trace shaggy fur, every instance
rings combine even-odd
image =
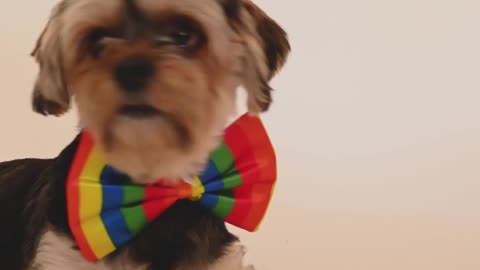
[[[248,110],[252,115],[267,111],[272,101],[269,82],[285,62],[290,48],[285,31],[259,8],[249,0],[62,0],[53,10],[51,16],[32,53],[40,68],[32,96],[33,110],[41,114],[60,116],[70,109],[74,101],[78,111],[80,128],[89,130],[102,154],[110,165],[127,174],[138,184],[149,184],[161,178],[172,181],[187,180],[200,173],[211,151],[217,147],[224,128],[235,114],[237,88],[242,85],[248,93]],[[185,201],[176,204],[125,247],[96,264],[87,263],[79,253],[68,228],[65,198],[65,179],[78,142],[78,137],[54,159],[27,159],[0,163],[0,257],[0,268],[8,270],[115,270],[237,270],[250,269],[242,264],[244,251],[237,238],[228,232],[224,223],[196,204]]]
[[[65,197],[65,181],[72,158],[78,142],[76,140],[56,158],[45,160],[32,159],[7,162],[0,165],[0,211],[2,218],[0,225],[0,253],[1,257],[0,264],[1,268],[7,270],[29,269],[39,247],[39,241],[43,234],[50,230],[55,233],[71,239],[71,234],[68,227]],[[190,269],[201,269],[222,256],[227,252],[226,248],[238,239],[226,231],[224,223],[216,218],[199,206],[189,201],[183,201],[178,203],[164,214],[124,249],[107,259],[112,265],[121,254],[127,252],[131,261],[136,265],[148,264],[152,270],[173,269],[177,267],[196,266]],[[51,270],[41,265],[35,265],[35,270]],[[78,253],[76,246],[73,242],[68,248]]]

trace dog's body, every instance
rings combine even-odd
[[[77,139],[56,158],[44,160],[32,159],[11,161],[0,164],[0,211],[3,215],[0,224],[0,245],[1,269],[10,270],[108,270],[122,269],[131,270],[215,269],[217,263],[237,263],[237,268],[222,268],[218,269],[240,269],[242,252],[236,238],[226,230],[224,222],[214,217],[203,208],[189,201],[180,202],[171,208],[137,238],[124,249],[97,264],[88,263],[81,255],[68,229],[65,196],[65,181],[77,142]]]
[[[211,151],[218,145],[220,135],[235,111],[236,89],[243,84],[248,94],[248,112],[258,114],[267,110],[271,102],[271,89],[267,83],[283,65],[290,49],[286,34],[274,21],[249,0],[63,0],[56,7],[45,30],[40,37],[33,54],[40,67],[33,94],[33,110],[44,115],[60,115],[68,110],[73,99],[78,107],[80,128],[89,130],[96,144],[108,163],[129,176],[136,184],[149,184],[160,179],[174,182],[178,179],[186,180],[200,173]],[[178,202],[126,246],[96,263],[89,263],[81,255],[68,227],[65,192],[65,182],[78,141],[78,136],[57,158],[44,160],[30,159],[0,163],[0,270],[234,270],[251,269],[243,265],[244,250],[236,237],[228,232],[224,223],[195,203],[187,201]]]

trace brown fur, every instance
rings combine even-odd
[[[250,113],[256,114],[267,110],[271,102],[271,89],[267,84],[273,75],[284,63],[289,47],[285,32],[251,1],[189,0],[178,1],[156,0],[118,1],[110,0],[64,0],[55,9],[44,33],[40,38],[34,54],[40,65],[40,71],[34,93],[34,109],[39,113],[59,115],[70,108],[70,100],[73,96],[78,109],[81,127],[90,130],[109,162],[115,167],[129,174],[140,183],[147,183],[162,178],[175,179],[196,174],[209,153],[218,143],[217,139],[228,120],[235,112],[235,99],[237,86],[244,85],[249,95],[248,106]],[[206,44],[193,54],[184,54],[168,47],[162,48],[152,42],[158,29],[177,17],[187,17],[198,25]],[[143,57],[153,62],[155,72],[144,93],[135,96],[122,93],[111,75],[117,65],[129,57]],[[139,121],[119,117],[118,110],[124,105],[130,103],[147,104],[161,111],[165,117]],[[102,47],[98,54],[89,53],[91,39],[100,30],[109,34],[96,45]]]
[[[248,93],[248,113],[257,114],[267,111],[272,101],[270,81],[285,63],[290,47],[285,31],[250,0],[62,0],[53,10],[49,20],[32,53],[40,68],[32,96],[33,110],[44,115],[63,115],[74,103],[78,111],[80,128],[90,131],[102,154],[110,165],[127,174],[137,183],[146,184],[162,179],[174,181],[181,179],[188,180],[202,170],[209,154],[218,144],[224,128],[235,113],[237,88],[243,86]],[[223,224],[201,209],[187,203],[179,203],[129,246],[127,256],[139,265],[150,265],[154,270],[187,269],[219,269],[232,263],[242,269],[239,248],[226,255],[235,238],[227,232]],[[61,259],[62,254],[52,254],[51,243],[59,242],[68,246],[71,240],[66,224],[64,208],[58,208],[44,198],[34,198],[26,209],[40,212],[50,208],[58,210],[49,213],[49,218],[35,220],[36,229],[31,235],[36,239],[41,238],[41,230],[49,230],[40,244],[44,248],[37,263],[40,270],[46,261]],[[35,186],[45,194],[56,194],[54,202],[61,205],[64,201],[63,196],[55,193],[63,188],[62,177],[53,176],[66,169],[51,165],[48,176],[42,177],[40,183],[54,182],[54,188]],[[147,107],[152,115],[136,117],[124,112],[133,105]],[[133,61],[141,64],[140,68],[119,72],[119,68]],[[77,252],[69,252],[70,257],[80,256]],[[228,259],[222,263],[217,261],[223,257],[236,259]],[[147,71],[143,74],[136,74],[143,68]],[[72,157],[66,156],[58,160],[67,160]],[[32,206],[43,205],[40,210]],[[141,78],[129,78],[135,74]]]

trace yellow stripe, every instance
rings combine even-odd
[[[92,150],[80,178],[82,181],[86,181],[85,185],[80,185],[80,218],[82,222],[81,226],[87,240],[92,250],[97,257],[102,257],[116,249],[115,248],[101,219],[100,215],[102,208],[102,188],[100,183],[100,177],[105,164],[104,160],[98,151]]]
[[[81,184],[85,183],[87,180],[88,188],[88,192],[82,192],[82,184],[80,187],[80,216],[81,220],[94,216],[101,214],[102,202],[102,189],[99,183],[101,174],[105,164],[103,160],[98,151],[92,150],[80,177]]]
[[[195,182],[195,186],[193,187],[192,201],[196,201],[200,200],[202,196],[205,192],[205,188],[202,183],[198,176],[195,176],[194,180]]]
[[[88,242],[93,252],[97,258],[102,258],[106,255],[111,253],[116,249],[110,238],[102,221],[100,216],[90,219],[87,221],[82,223],[82,227],[85,233]]]

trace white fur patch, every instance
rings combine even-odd
[[[73,249],[74,244],[72,240],[60,236],[50,231],[48,231],[42,238],[34,261],[32,270],[63,270],[67,269],[76,270],[111,270],[103,263],[93,264],[86,261],[85,260],[78,251]]]
[[[102,261],[95,263],[91,263],[85,260],[79,251],[72,248],[74,246],[74,242],[70,239],[59,235],[51,231],[49,231],[43,235],[32,267],[30,270],[147,270],[148,266],[133,266],[133,264],[127,260],[126,256],[120,256],[119,259],[108,264]]]
[[[148,266],[142,265],[136,265],[125,255],[109,263],[102,261],[95,263],[90,263],[84,259],[78,250],[73,249],[74,243],[71,239],[61,236],[49,230],[41,239],[33,265],[29,270],[149,270]],[[231,246],[225,256],[209,267],[205,270],[254,270],[254,266],[244,266],[243,261],[245,253],[245,248],[238,243]],[[188,266],[192,268],[181,268],[176,270],[198,270],[196,267]]]

